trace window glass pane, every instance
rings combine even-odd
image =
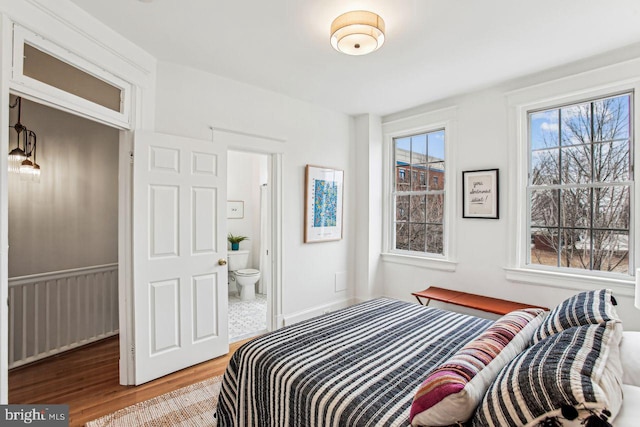
[[[558,184],[560,177],[559,170],[559,149],[551,149],[549,150],[545,150],[535,151],[531,153],[531,182],[533,185]]]
[[[440,190],[444,189],[445,162],[437,162],[435,163],[430,163],[428,166],[428,179],[432,190]]]
[[[397,196],[396,201],[396,221],[400,222],[401,221],[409,221],[409,196]]]
[[[419,251],[424,252],[426,248],[426,224],[421,224],[409,223],[409,249],[413,251]]]
[[[443,239],[444,213],[444,180],[445,176],[444,147],[444,129],[438,131],[394,139],[394,152],[395,184],[394,189],[395,213],[395,249],[442,254],[444,245]],[[433,234],[428,243],[427,223],[437,226],[433,230]],[[398,192],[409,193],[398,196]]]
[[[544,228],[532,227],[531,232],[531,254],[530,258],[532,264],[543,265],[557,267],[558,263],[558,234],[556,228]]]
[[[409,250],[409,227],[408,223],[396,223],[396,249],[403,250]]]
[[[561,149],[561,183],[564,184],[591,183],[591,150],[590,145],[586,146],[576,146]]]
[[[558,226],[558,204],[559,190],[533,190],[531,193],[531,226]]]
[[[427,195],[427,216],[426,220],[430,223],[443,223],[444,205],[444,194],[438,194],[434,195]]]
[[[630,179],[630,147],[628,139],[620,141],[610,141],[597,144],[594,144],[594,180],[597,182],[615,182],[626,181]]]
[[[560,110],[561,124],[561,145],[565,146],[590,143],[591,125],[591,103],[584,103],[565,107]]]
[[[629,229],[630,225],[630,196],[629,187],[625,186],[616,186],[614,187],[598,187],[593,189],[594,195],[594,210],[595,214],[594,221],[594,227],[598,228],[615,229]]]
[[[443,225],[427,225],[427,252],[437,254],[443,254]]]
[[[585,228],[591,226],[591,208],[590,195],[591,189],[585,188],[571,188],[561,190],[561,222],[563,227],[576,228]]]
[[[411,195],[410,198],[410,221],[415,223],[418,222],[422,223],[426,222],[426,195]]]
[[[631,147],[633,133],[631,127],[631,93],[529,114],[530,156],[530,208],[529,226],[531,231],[530,263],[534,264],[629,274],[629,239],[632,214],[631,197],[633,186],[627,182],[633,181]],[[552,128],[554,112],[559,113],[559,138],[562,144],[559,149],[550,148],[549,137]],[[561,189],[545,190],[541,188],[561,184]]]
[[[582,229],[562,229],[560,242],[562,250],[560,260],[560,265],[564,267],[583,269],[590,269],[590,258],[589,231]]]
[[[629,269],[629,232],[624,232],[606,230],[608,231],[595,231],[593,241],[593,270],[608,271],[620,273],[628,273]]]
[[[559,111],[556,109],[533,113],[529,115],[530,135],[531,149],[534,150],[544,148],[556,147],[559,146],[559,132],[558,117]]]
[[[396,191],[406,191],[410,189],[410,168],[407,166],[396,166],[396,172],[395,176],[396,180]]]
[[[427,163],[427,134],[422,134],[411,137],[411,165],[422,165]]]
[[[594,101],[594,141],[608,141],[618,139],[625,139],[629,138],[630,132],[630,120],[629,116],[631,97],[628,95],[621,96]]]
[[[28,44],[24,44],[24,51],[23,74],[29,77],[64,91],[80,97],[115,111],[121,112],[121,89],[110,84],[46,53]]]
[[[444,161],[444,130],[441,130],[428,134],[428,154],[430,162],[439,161]]]

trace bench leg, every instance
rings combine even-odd
[[[426,304],[423,304],[421,299],[419,298],[421,297],[416,296],[416,298],[421,305],[428,306],[431,300],[432,299],[427,299]]]

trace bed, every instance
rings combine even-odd
[[[224,376],[216,414],[219,426],[402,426],[421,424],[419,416],[414,419],[418,390],[425,387],[426,378],[466,351],[471,344],[479,340],[483,342],[499,322],[382,297],[323,316],[293,325],[255,339],[239,348],[231,359]],[[501,367],[491,362],[476,377],[480,377],[493,370],[492,378],[482,378],[482,393],[476,390],[480,379],[466,378],[474,384],[473,390],[467,383],[465,393],[481,400]],[[504,366],[529,346],[534,327],[539,330],[542,317],[536,313],[537,322],[526,326],[530,331],[520,347],[510,349],[514,353],[506,359],[504,350],[496,359],[504,358]],[[443,402],[449,405],[448,411],[462,406],[459,394],[435,403],[442,409]],[[588,414],[603,417],[601,410],[584,407]],[[501,421],[481,419],[474,425],[483,425]],[[602,332],[591,325],[589,331]],[[474,402],[471,411],[478,405],[479,400]],[[607,401],[607,408],[616,404]],[[486,413],[492,415],[491,408]]]

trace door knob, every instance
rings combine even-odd
[[[219,259],[218,262],[219,265],[223,266],[227,264],[227,260],[223,259]]]

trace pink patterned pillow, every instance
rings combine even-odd
[[[444,363],[431,372],[415,393],[410,412],[410,418],[412,425],[446,426],[465,422],[470,419],[489,386],[504,366],[526,348],[534,332],[548,313],[541,309],[525,309],[512,312],[499,319],[482,334],[468,343]]]

